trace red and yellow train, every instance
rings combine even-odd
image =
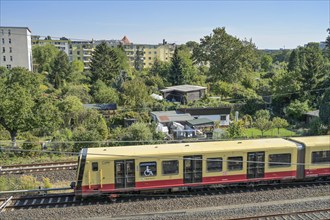
[[[330,135],[324,136],[300,137],[284,139],[280,138],[228,141],[169,144],[99,148],[85,148],[80,151],[78,162],[77,179],[74,187],[77,197],[93,195],[114,194],[136,191],[166,189],[184,189],[197,186],[255,182],[294,180],[303,180],[308,178],[325,177],[330,177]]]

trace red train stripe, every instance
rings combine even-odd
[[[264,178],[259,178],[247,179],[246,174],[234,175],[219,176],[209,177],[203,177],[203,182],[195,183],[189,183],[187,184],[183,183],[183,179],[158,180],[144,181],[136,182],[134,188],[129,188],[115,189],[115,184],[103,184],[101,189],[101,185],[91,185],[91,187],[87,186],[86,185],[82,186],[82,190],[83,194],[87,194],[91,193],[91,194],[99,191],[104,192],[116,192],[136,190],[151,189],[167,188],[176,187],[185,187],[202,185],[219,184],[224,184],[242,182],[253,182],[263,180],[269,180],[290,179],[294,179],[296,176],[296,171],[285,171],[281,172],[277,172],[265,173]]]

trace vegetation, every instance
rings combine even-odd
[[[330,70],[329,35],[326,40],[326,48],[321,50],[318,43],[308,43],[303,47],[299,47],[293,50],[259,51],[251,40],[242,39],[229,35],[223,27],[214,29],[211,34],[201,38],[200,42],[190,42],[176,47],[172,58],[167,62],[156,60],[150,68],[143,68],[143,48],[139,48],[134,59],[134,67],[130,67],[128,58],[122,47],[114,48],[108,46],[106,42],[97,45],[91,59],[90,70],[84,70],[84,63],[80,61],[69,62],[67,55],[50,45],[33,47],[34,73],[22,68],[8,69],[0,67],[0,140],[9,140],[14,148],[28,151],[0,152],[0,157],[4,163],[21,162],[20,156],[29,161],[36,161],[40,158],[47,158],[41,151],[42,142],[50,140],[47,149],[56,151],[58,155],[46,156],[52,160],[56,158],[64,151],[78,151],[83,147],[113,146],[122,144],[156,142],[164,139],[164,135],[155,132],[156,125],[150,122],[150,111],[175,110],[181,107],[205,107],[230,106],[234,112],[239,111],[241,120],[234,122],[224,131],[220,131],[222,137],[288,136],[297,134],[293,130],[300,130],[299,134],[324,134],[329,130]],[[154,100],[149,96],[153,93],[159,94],[159,90],[167,86],[187,84],[207,86],[207,96],[200,100],[181,104]],[[119,107],[115,114],[87,109],[82,105],[91,103],[115,103]],[[311,110],[320,110],[320,119],[306,125],[304,114]],[[126,126],[127,119],[135,122],[130,126]]]

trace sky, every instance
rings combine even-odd
[[[169,43],[183,44],[189,41],[199,42],[202,37],[212,34],[212,30],[218,27],[225,27],[227,33],[240,39],[251,39],[259,49],[292,49],[310,42],[316,42],[325,41],[330,21],[330,0],[318,0],[308,1],[304,0],[296,1],[275,0],[271,1],[263,0],[252,1],[246,0],[236,0],[190,1],[186,0],[176,1],[142,1],[138,0],[132,1],[116,1],[106,0],[100,1],[78,0],[73,1],[57,0],[32,1],[26,0],[0,0],[0,26],[12,26],[29,27],[33,35],[60,37],[64,36],[71,39],[91,40],[120,39],[126,35],[131,42],[138,43],[159,44],[164,39]]]

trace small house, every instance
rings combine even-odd
[[[179,102],[183,104],[196,100],[198,100],[204,97],[206,93],[206,87],[197,86],[193,85],[177,85],[179,86],[174,86],[168,87],[165,89],[159,90],[162,92],[164,99],[165,99],[172,102]]]

